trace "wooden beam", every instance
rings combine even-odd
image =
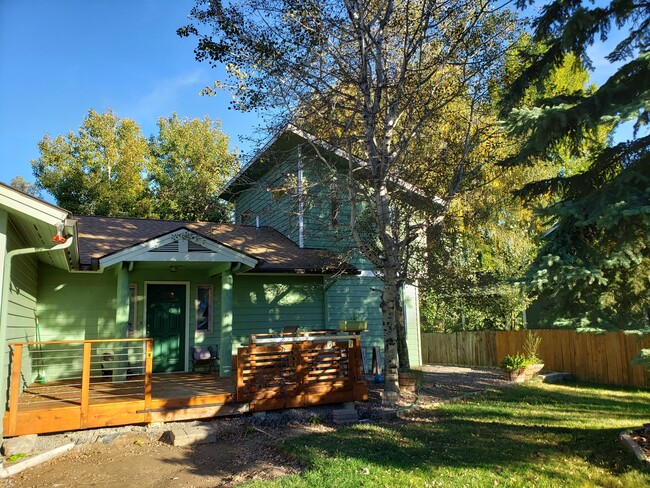
[[[153,339],[147,339],[145,346],[145,365],[144,388],[145,409],[149,410],[151,408],[152,400],[152,385],[153,363]],[[145,421],[149,423],[152,422],[150,414],[145,414]]]
[[[9,405],[9,423],[7,431],[4,435],[15,435],[14,433],[17,427],[18,413],[18,404],[20,393],[20,385],[21,375],[22,357],[23,349],[22,345],[17,345],[13,347],[13,351],[11,359],[11,379]]]
[[[84,343],[83,350],[82,381],[80,416],[80,428],[86,428],[87,424],[89,404],[90,382],[90,369],[91,361],[92,343]]]

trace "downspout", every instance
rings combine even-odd
[[[8,307],[11,277],[12,261],[14,256],[57,251],[69,248],[73,242],[73,237],[69,237],[66,242],[49,248],[35,247],[17,249],[10,251],[5,255],[4,266],[4,277],[2,285],[2,296],[0,314],[0,346],[2,349],[0,352],[0,392],[6,391],[7,387],[7,377],[5,369],[7,365],[5,361],[7,333]],[[4,411],[7,405],[2,405]]]
[[[298,221],[298,242],[299,248],[304,248],[304,212],[303,189],[303,164],[301,147],[299,145],[298,150],[297,175],[297,187]]]

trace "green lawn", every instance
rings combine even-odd
[[[650,392],[582,385],[548,385],[535,382],[502,391],[493,391],[481,396],[420,414],[417,422],[391,422],[380,425],[361,424],[332,433],[305,436],[289,440],[283,446],[289,454],[297,456],[306,468],[302,475],[279,479],[273,482],[260,482],[250,486],[376,487],[413,486],[431,487],[436,486],[515,486],[530,487],[603,486],[650,487],[650,473],[639,468],[634,458],[619,445],[618,436],[621,430],[639,426],[650,420]]]

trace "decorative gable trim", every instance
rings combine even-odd
[[[173,262],[228,262],[241,263],[252,268],[257,264],[257,260],[247,255],[204,237],[185,228],[181,228],[172,232],[116,252],[103,257],[99,259],[100,268],[105,268],[124,261],[135,262],[154,261]]]

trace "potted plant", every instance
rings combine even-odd
[[[413,392],[422,385],[423,381],[423,372],[419,370],[409,369],[400,369],[398,372],[398,379],[400,390],[406,391]]]
[[[361,312],[355,312],[354,316],[354,320],[340,321],[339,324],[340,330],[345,331],[362,331],[367,330],[367,320],[365,320],[365,314]]]
[[[504,370],[506,379],[513,382],[522,383],[525,381],[525,377],[526,359],[524,355],[517,353],[513,355],[506,355],[501,362],[501,368]]]
[[[538,357],[538,351],[541,341],[541,337],[537,334],[530,331],[523,346],[524,354],[526,360],[525,375],[525,380],[530,380],[542,370],[544,366],[543,360]]]

